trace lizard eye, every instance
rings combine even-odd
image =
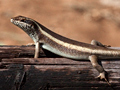
[[[21,22],[24,22],[26,20],[22,19]]]
[[[21,22],[28,23],[26,24],[31,24],[31,21],[29,20],[22,19]]]

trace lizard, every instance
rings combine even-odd
[[[115,49],[111,48],[108,48],[108,46],[102,44],[101,42],[94,40],[91,41],[91,44],[86,43],[82,42],[80,42],[67,38],[56,33],[52,31],[36,21],[30,18],[22,16],[17,16],[12,18],[11,17],[11,22],[20,28],[24,31],[31,37],[35,44],[35,53],[34,58],[38,58],[39,56],[39,51],[40,47],[51,52],[61,56],[64,57],[72,59],[81,60],[90,60],[90,61],[92,65],[99,73],[98,78],[103,79],[110,85],[109,81],[106,78],[106,72],[102,66],[98,63],[98,60],[106,58],[111,58],[115,59],[116,58],[120,58],[120,50]]]

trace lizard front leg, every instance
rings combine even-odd
[[[92,55],[88,57],[90,58],[89,59],[91,62],[93,67],[100,73],[98,77],[98,78],[103,79],[109,84],[107,85],[110,85],[111,86],[109,82],[108,81],[105,76],[105,72],[104,68],[100,65],[98,63],[98,59],[96,55]]]
[[[35,53],[34,58],[38,58],[39,56],[40,47],[40,43],[38,42],[36,42],[35,45]]]

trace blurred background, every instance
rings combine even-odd
[[[114,46],[119,46],[120,48],[120,0],[0,0],[0,45],[25,45],[29,43],[33,43],[32,39],[25,33],[19,28],[14,25],[10,22],[10,18],[16,16],[21,15],[32,18],[36,20],[40,23],[42,24],[46,27],[59,34],[72,39],[83,42],[90,43],[92,39],[98,40],[104,44]]]

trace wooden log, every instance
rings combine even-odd
[[[23,85],[17,85],[20,86],[20,87],[21,90],[27,90],[25,89],[32,90],[107,90],[105,89],[114,90],[112,89],[116,90],[120,89],[120,60],[101,60],[104,68],[108,73],[108,77],[110,84],[111,82],[112,87],[109,86],[106,82],[107,81],[102,81],[98,79],[94,78],[99,74],[92,66],[90,62],[90,61],[81,60],[79,61],[63,58],[59,57],[60,58],[55,58],[56,56],[53,55],[54,58],[47,57],[47,55],[43,52],[44,57],[38,58],[37,59],[31,58],[22,58],[25,57],[33,57],[34,53],[34,46],[4,46],[0,47],[0,56],[1,60],[0,75],[0,90],[14,90],[15,82],[20,83],[17,81],[21,81],[22,79],[22,83],[20,82]],[[23,79],[18,78],[20,72],[21,74],[21,64],[23,64],[24,68],[21,76],[22,78]],[[6,54],[6,52],[8,56],[5,57],[1,56],[1,54],[4,55]],[[13,58],[17,56],[16,55],[18,55],[19,56],[17,58]],[[22,54],[23,55],[19,55],[17,54]],[[16,73],[18,72],[19,70],[19,73]],[[13,55],[8,55],[11,54]],[[14,52],[15,50],[15,54]]]
[[[32,56],[34,55],[34,46],[9,46],[5,45],[7,46],[0,46],[0,58],[11,58],[20,57],[25,55]]]
[[[10,59],[2,59],[1,63],[2,63],[5,65],[19,64],[24,64],[24,68],[27,74],[26,76],[26,80],[24,84],[21,88],[24,90],[28,89],[29,90],[38,90],[42,88],[44,88],[43,90],[47,90],[45,88],[49,88],[51,90],[65,90],[67,89],[72,90],[74,89],[79,90],[79,89],[83,90],[87,89],[88,90],[94,90],[94,89],[98,90],[103,90],[107,89],[112,90],[112,89],[106,82],[95,78],[98,74],[98,72],[94,69],[89,61],[77,61],[69,59],[63,58],[40,58],[36,59],[32,58],[14,58]],[[118,60],[114,60],[105,61],[107,60],[102,60],[102,64],[105,69],[108,73],[109,81],[115,90],[120,88],[120,71],[119,73],[120,67],[120,61]],[[16,67],[12,68],[12,72],[10,69],[5,69],[1,70],[2,73],[0,73],[0,77],[1,76],[0,80],[6,76],[1,75],[2,74],[4,73],[7,77],[8,76],[10,75],[13,79],[12,81],[11,78],[7,78],[8,82],[10,83],[14,81],[14,78],[10,73],[10,72],[15,73],[15,68]],[[0,81],[1,84],[6,84],[4,83],[3,83]],[[1,88],[0,88],[1,90],[3,89]],[[14,73],[13,76],[15,75]],[[8,65],[7,67],[9,67]],[[34,84],[34,88],[33,86]]]
[[[1,45],[0,48],[0,58],[17,58],[30,57],[28,58],[33,57],[34,57],[35,47],[34,45],[24,45],[20,46],[14,45],[16,46],[10,45],[12,46],[6,45]],[[40,57],[46,57],[44,56],[51,57],[57,57],[55,56],[60,57],[46,50],[44,50],[40,48]]]

